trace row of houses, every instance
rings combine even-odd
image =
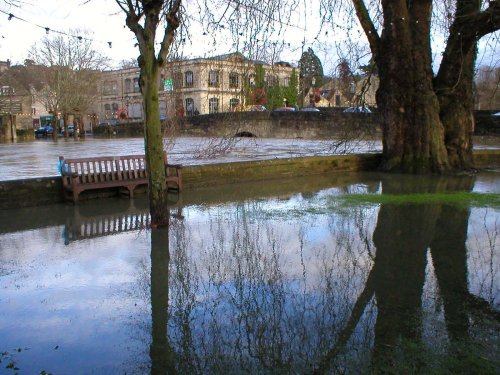
[[[240,111],[248,108],[247,97],[249,88],[256,84],[256,65],[262,66],[265,73],[265,85],[269,87],[288,87],[295,68],[287,62],[279,62],[272,64],[248,59],[239,52],[215,57],[173,61],[164,70],[161,75],[159,98],[160,118],[165,119],[175,116],[191,116],[199,114]],[[121,120],[141,122],[144,118],[140,85],[139,68],[132,67],[102,72],[96,90],[97,94],[93,103],[80,114],[87,128],[100,123]],[[9,62],[0,62],[0,115],[16,115],[17,129],[29,129],[43,126],[52,116],[44,106],[40,96],[44,83],[40,79],[36,65],[10,67]],[[360,93],[364,86],[361,81],[358,87],[352,87],[352,93],[348,95],[340,89],[334,80],[329,80],[321,87],[311,87],[303,88],[299,95],[300,101],[299,106],[337,107],[350,105],[353,100],[359,101]],[[374,105],[375,84],[363,93],[363,105]]]

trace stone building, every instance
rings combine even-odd
[[[310,87],[303,90],[302,97],[302,103],[304,107],[313,106],[313,101],[315,107],[339,107],[362,106],[376,107],[376,91],[380,82],[377,76],[368,76],[364,77],[360,77],[356,80],[346,87],[338,78],[329,78],[321,87],[317,88]]]
[[[40,119],[48,116],[48,112],[39,99],[39,93],[44,85],[41,79],[41,67],[33,65],[28,66],[20,65],[12,66],[8,63],[0,62],[0,113],[4,116],[15,116],[15,122],[17,130],[29,130],[40,125]]]
[[[255,84],[255,66],[259,64],[263,66],[265,73],[265,81],[268,86],[272,86],[277,83],[281,86],[288,86],[293,68],[289,63],[281,62],[272,65],[259,61],[251,60],[239,53],[234,53],[213,57],[173,61],[168,64],[161,76],[160,109],[160,119],[170,118],[175,115],[182,115],[189,116],[197,114],[205,114],[246,110],[245,89]],[[142,108],[142,100],[139,84],[139,68],[128,68],[103,72],[101,94],[96,110],[100,122],[116,120],[122,112],[127,112],[129,121],[142,121],[144,116]]]

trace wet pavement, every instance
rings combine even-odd
[[[11,210],[0,218],[0,374],[126,374],[356,374],[499,373],[500,249],[500,173],[482,173],[475,176],[448,177],[396,176],[345,173],[340,176],[320,176],[316,179],[292,179],[276,181],[271,186],[261,183],[202,189],[171,196],[171,220],[168,230],[149,230],[148,205],[146,199],[111,199],[28,209]],[[360,195],[381,196],[380,201],[361,199]]]

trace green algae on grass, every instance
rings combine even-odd
[[[409,194],[355,194],[341,195],[334,198],[344,205],[369,204],[441,204],[467,206],[482,207],[491,207],[500,208],[500,194],[465,192],[460,192],[419,193]]]

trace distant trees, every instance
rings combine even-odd
[[[297,105],[298,97],[298,77],[295,69],[293,69],[290,77],[288,77],[288,84],[284,86],[283,82],[280,83],[278,77],[272,74],[272,69],[268,73],[260,63],[255,66],[255,71],[253,79],[246,89],[247,93],[246,98],[247,104],[252,105],[264,105],[269,109],[284,106],[284,105],[293,106]],[[272,82],[266,81],[266,75]]]
[[[476,92],[476,104],[477,108],[486,110],[490,109],[493,110],[500,109],[500,68],[498,67],[481,66],[477,70],[475,82]]]
[[[299,68],[301,83],[301,88],[313,87],[318,87],[322,86],[323,82],[324,75],[322,63],[318,57],[310,47],[305,51],[303,52],[299,61]]]
[[[348,102],[352,102],[356,93],[356,77],[350,66],[349,62],[346,59],[341,60],[336,69],[338,82],[338,88],[342,95]]]
[[[75,124],[75,137],[77,133],[77,126],[83,123],[77,119],[93,105],[98,93],[97,84],[100,77],[100,71],[107,63],[107,59],[93,48],[91,39],[82,36],[78,38],[60,35],[45,36],[41,42],[33,47],[30,55],[30,59],[26,60],[29,65],[35,65],[39,70],[44,86],[38,94],[38,99],[50,113],[53,113],[55,121],[54,128],[54,138],[57,134],[58,114],[62,114],[65,124],[65,130],[67,136],[67,120],[69,115],[73,114],[77,120]],[[78,35],[82,32],[71,32],[70,34]]]
[[[298,105],[298,97],[299,81],[296,69],[293,69],[291,75],[289,79],[288,86],[284,86],[282,94],[284,98],[286,98],[288,106],[294,107]]]

